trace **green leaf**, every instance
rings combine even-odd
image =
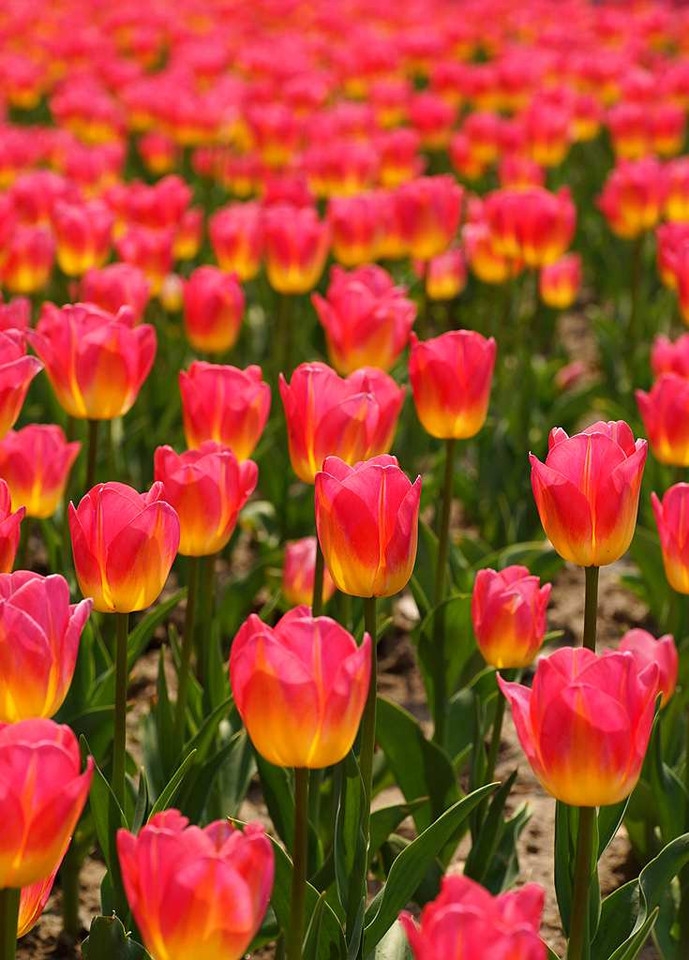
[[[148,808],[148,790],[146,774],[144,769],[140,767],[139,774],[139,781],[136,804],[132,821],[132,832],[136,834],[144,824]]]
[[[365,839],[362,828],[362,819],[366,800],[359,766],[351,750],[340,766],[341,789],[336,818],[334,841],[334,861],[337,892],[346,920],[346,936],[349,956],[356,955],[362,939],[366,888],[366,852]]]
[[[98,916],[93,918],[87,939],[82,943],[82,952],[85,960],[150,960],[149,955],[141,945],[133,940],[126,931],[120,919],[114,916]]]
[[[398,920],[390,928],[377,945],[375,949],[374,960],[413,960],[413,956],[405,932]]]
[[[186,595],[186,588],[182,588],[166,599],[155,606],[141,619],[130,633],[128,639],[128,673],[130,673],[135,663],[145,650],[149,643],[156,629],[165,622],[169,615]]]
[[[405,818],[409,816],[426,801],[422,799],[409,803],[397,804],[377,809],[371,813],[370,828],[369,857],[369,863],[371,862],[382,845]]]
[[[109,784],[97,763],[94,762],[94,773],[89,794],[89,802],[97,838],[108,870],[112,872],[113,862],[116,858],[116,854],[112,844],[116,829],[129,827],[125,816]],[[89,744],[82,736],[81,743],[83,748],[90,754]]]
[[[598,815],[598,834],[599,838],[598,849],[598,861],[600,859],[607,848],[614,838],[623,820],[629,804],[629,797],[619,803],[612,805],[599,808]]]
[[[273,824],[278,834],[288,848],[292,848],[294,833],[294,799],[291,782],[288,772],[285,768],[275,766],[264,759],[258,752],[254,751],[256,763],[260,778],[263,797]]]
[[[485,886],[485,879],[493,864],[493,859],[497,851],[505,829],[505,823],[503,817],[505,806],[517,775],[516,769],[502,784],[492,798],[485,818],[482,823],[476,842],[472,846],[465,865],[464,874]]]
[[[373,950],[397,918],[423,879],[427,870],[443,848],[457,833],[475,807],[496,788],[497,784],[488,784],[453,805],[403,850],[393,863],[384,886],[367,908],[364,941],[364,955]]]
[[[196,750],[192,749],[184,759],[162,791],[155,802],[150,812],[149,819],[158,813],[170,807],[178,791],[187,772],[194,762],[196,754]]]

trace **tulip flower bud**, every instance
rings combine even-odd
[[[492,960],[546,960],[546,947],[539,934],[545,896],[543,888],[534,883],[529,883],[518,889],[494,896],[473,880],[463,875],[447,875],[443,878],[440,894],[423,908],[419,924],[407,913],[400,914],[400,920],[406,932],[415,960],[438,960],[453,957]]]
[[[610,173],[598,201],[598,205],[606,218],[613,233],[622,238],[634,238],[655,227],[660,218],[668,187],[666,174],[661,164],[653,156],[633,161],[621,161]]]
[[[401,185],[397,193],[397,202],[404,238],[412,258],[426,262],[445,251],[455,237],[459,226],[464,195],[464,189],[449,175],[437,175],[417,178]]]
[[[430,260],[421,272],[425,284],[426,294],[431,301],[449,301],[460,295],[466,286],[467,280],[467,261],[464,251],[459,248],[451,248]]]
[[[314,584],[317,537],[311,536],[295,541],[288,542],[285,547],[282,576],[282,593],[289,605],[296,606],[305,605],[310,606],[312,601]],[[329,572],[325,569],[323,585],[323,602],[327,603],[334,593],[335,587]]]
[[[12,231],[0,258],[0,280],[4,288],[15,294],[29,294],[36,293],[47,285],[53,267],[55,252],[55,245],[51,233],[46,227],[21,224]]]
[[[636,390],[636,399],[654,456],[662,463],[682,467],[689,466],[689,380],[674,373],[664,373],[657,379],[649,393],[640,390]]]
[[[582,275],[582,266],[581,257],[577,254],[567,254],[554,263],[542,268],[539,275],[539,294],[542,301],[551,308],[561,310],[569,308],[576,300],[581,285]]]
[[[71,728],[43,719],[21,721],[0,727],[0,781],[3,785],[3,829],[0,841],[0,888],[23,888],[48,878],[60,861],[81,814],[89,791],[94,765],[93,758],[89,757],[85,772],[80,774],[81,758],[77,740]]]
[[[600,656],[585,648],[563,648],[538,662],[532,688],[498,679],[499,686],[511,706],[518,737],[534,773],[546,790],[557,799],[572,806],[598,807],[618,803],[630,794],[638,781],[650,735],[658,689],[658,667],[653,663],[641,670],[631,653],[607,653]]]
[[[495,191],[486,198],[484,209],[485,216],[497,252],[506,257],[519,260],[528,266],[538,268],[554,263],[561,258],[573,240],[576,222],[576,209],[568,191],[565,187],[557,193],[553,193],[544,188],[534,187],[526,190],[503,189]]]
[[[666,634],[657,639],[650,633],[644,629],[636,628],[626,632],[622,639],[618,648],[620,652],[630,652],[634,657],[640,671],[650,664],[656,664],[659,671],[659,691],[661,695],[661,707],[666,706],[673,694],[678,680],[679,659],[673,636]]]
[[[278,204],[268,209],[265,214],[265,245],[266,267],[270,285],[278,292],[284,294],[297,294],[309,292],[315,287],[322,273],[330,244],[330,232],[328,224],[319,220],[316,210],[311,207],[298,208],[288,204]]]
[[[263,209],[257,202],[232,204],[217,211],[209,220],[209,235],[215,256],[222,271],[235,274],[242,283],[254,278],[259,271],[264,243]]]
[[[268,905],[274,878],[274,855],[270,841],[259,823],[248,823],[242,833],[225,820],[212,822],[204,828],[189,825],[189,821],[173,808],[153,816],[136,837],[122,828],[117,832],[117,848],[125,893],[147,951],[157,960],[187,960],[194,956],[221,957],[225,960],[241,960],[258,930]]]
[[[421,486],[421,476],[412,484],[400,468],[395,457],[382,455],[351,466],[336,456],[329,456],[316,476],[315,497],[317,531],[326,565],[338,589],[353,596],[368,597],[392,596],[406,585],[411,575],[416,557]]]
[[[532,488],[542,525],[555,550],[565,559],[583,566],[599,566],[612,563],[623,555],[630,545],[635,529],[642,475],[647,453],[646,440],[634,440],[630,427],[624,421],[598,422],[571,438],[560,428],[553,428],[549,438],[549,451],[544,464],[530,453]]]
[[[371,639],[367,633],[360,648],[344,628],[328,617],[311,617],[309,607],[297,607],[286,613],[273,629],[253,614],[245,621],[233,641],[229,665],[232,690],[238,710],[256,750],[271,763],[285,767],[318,769],[333,765],[342,760],[352,747],[359,727],[369,687],[371,664]]]
[[[327,210],[327,220],[331,230],[332,248],[333,257],[346,267],[354,267],[369,264],[376,259],[379,251],[382,229],[379,194],[372,191],[351,196],[334,198],[329,202]]]
[[[419,419],[427,433],[442,439],[466,439],[474,436],[482,428],[487,414],[497,345],[493,338],[487,339],[475,331],[459,330],[446,333],[426,341],[419,341],[412,332],[409,373],[414,401]]]
[[[180,538],[180,523],[175,511],[163,498],[163,485],[155,482],[148,493],[141,494],[129,486],[114,481],[94,486],[82,499],[77,507],[69,504],[69,522],[76,576],[83,595],[94,598],[94,609],[103,612],[130,612],[145,609],[157,599],[165,583],[178,549]]]
[[[491,569],[482,569],[477,572],[474,584],[471,609],[474,631],[479,649],[487,663],[499,669],[521,668],[527,666],[533,661],[543,642],[546,629],[546,612],[551,590],[550,583],[541,587],[539,577],[530,575],[526,567],[515,565],[506,568],[499,572]]]
[[[79,442],[67,443],[62,428],[56,425],[32,424],[18,431],[11,430],[0,442],[0,473],[9,487],[13,508],[26,507],[26,515],[42,519],[53,516],[62,500],[70,471],[79,453],[81,446]]]
[[[213,266],[202,266],[193,271],[184,287],[184,322],[187,339],[194,349],[207,352],[222,353],[231,349],[236,342],[240,332],[245,302],[244,294],[235,276],[223,273]]]
[[[108,207],[101,201],[95,201],[88,203],[68,203],[60,200],[55,206],[53,213],[53,225],[57,247],[57,261],[63,272],[70,277],[81,277],[88,269],[102,267],[109,255],[114,217]]]
[[[655,493],[651,494],[652,505],[659,534],[666,577],[671,587],[679,593],[689,594],[689,483],[678,483],[668,489],[661,500]]]
[[[26,355],[26,339],[22,330],[0,330],[0,438],[4,436],[17,420],[26,397],[31,381],[42,368],[40,361],[33,357]]]

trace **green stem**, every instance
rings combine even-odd
[[[0,889],[0,960],[15,960],[20,896],[20,889],[10,888]]]
[[[80,875],[81,861],[76,848],[74,837],[60,866],[60,884],[62,892],[62,917],[64,931],[72,941],[77,939],[81,930],[81,924],[79,916],[80,884]]]
[[[312,615],[314,618],[320,616],[323,611],[324,560],[323,553],[317,536],[316,538],[316,552],[314,572],[313,594],[312,603]]]
[[[364,620],[365,630],[369,633],[372,642],[371,655],[371,678],[362,722],[361,735],[360,769],[365,792],[364,833],[367,849],[369,840],[370,824],[370,806],[372,795],[372,775],[375,740],[377,684],[376,613],[376,597],[364,598]]]
[[[304,768],[298,768],[294,770],[295,793],[295,816],[290,924],[289,934],[287,940],[287,960],[301,960],[303,943],[304,917],[308,849],[308,806],[309,770]]]
[[[628,343],[630,350],[633,350],[640,334],[639,328],[640,310],[644,234],[642,233],[633,240],[630,288],[631,297],[628,336]]]
[[[96,470],[98,446],[98,438],[100,421],[96,420],[88,420],[88,438],[87,467],[85,489],[86,493],[95,485],[96,479]]]
[[[438,550],[435,576],[433,632],[434,636],[433,707],[434,731],[433,738],[440,745],[444,744],[447,691],[445,653],[445,632],[444,613],[438,611],[439,604],[445,599],[451,510],[453,489],[456,440],[451,438],[445,441],[445,467],[441,516],[438,531]]]
[[[417,333],[420,339],[425,339],[429,336],[430,318],[429,299],[427,294],[426,279],[428,268],[428,264],[424,261],[421,265],[422,269],[420,280],[420,285],[419,300],[416,320],[415,325]]]
[[[594,829],[596,818],[596,807],[580,807],[579,812],[579,820],[575,866],[572,910],[570,924],[570,936],[567,956],[567,960],[582,960],[586,955],[585,950],[588,940],[588,916],[589,896],[592,874]]]
[[[498,698],[488,753],[485,780],[485,784],[492,783],[494,776],[500,747],[502,730],[505,713],[506,701],[504,696],[500,690],[498,690]]]
[[[199,558],[200,570],[195,622],[193,633],[196,650],[196,675],[199,682],[203,687],[208,671],[208,664],[210,657],[210,646],[213,641],[211,634],[210,626],[214,615],[214,599],[216,554]]]
[[[189,680],[191,657],[194,644],[194,636],[197,600],[199,591],[203,558],[191,556],[189,560],[189,579],[182,646],[175,721],[175,742],[181,749],[184,743],[186,708]]]
[[[685,865],[679,873],[680,889],[679,932],[679,944],[678,957],[689,957],[689,865]],[[685,787],[687,791],[687,800],[685,808],[685,830],[689,832],[689,708],[687,706],[685,720],[686,733],[685,744],[685,767],[684,771]]]
[[[583,639],[583,646],[594,652],[596,648],[598,591],[599,575],[599,567],[595,566],[585,567],[585,605]]]
[[[115,677],[115,716],[112,781],[111,785],[114,795],[123,811],[125,802],[126,735],[126,713],[128,670],[128,639],[129,617],[128,613],[115,613],[116,630]]]
[[[277,331],[278,349],[276,353],[278,360],[278,373],[282,372],[288,380],[292,371],[292,360],[293,332],[292,328],[293,316],[292,306],[293,296],[280,293],[278,297],[277,314]]]

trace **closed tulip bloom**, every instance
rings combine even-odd
[[[348,272],[334,266],[326,298],[313,293],[312,300],[324,331],[330,360],[339,373],[348,374],[361,367],[369,366],[389,370],[407,343],[416,315],[416,305],[407,298],[405,288],[395,286],[389,274],[381,267],[370,265]]]
[[[369,191],[354,196],[337,197],[330,200],[327,210],[327,219],[331,230],[332,250],[333,257],[346,267],[353,267],[368,264],[377,258],[383,231],[380,197],[379,192]]]
[[[494,896],[476,882],[463,875],[448,875],[443,878],[440,894],[424,907],[418,924],[407,912],[400,915],[400,921],[406,932],[415,960],[439,960],[443,958],[471,958],[475,960],[546,960],[546,947],[539,935],[545,896],[543,888],[534,883],[529,883],[518,889]]]
[[[689,333],[680,336],[677,340],[673,342],[663,335],[657,336],[653,343],[650,360],[651,368],[655,376],[659,378],[662,374],[673,373],[689,380]]]
[[[165,279],[172,269],[173,263],[174,233],[173,228],[155,229],[137,224],[130,224],[125,233],[116,239],[115,245],[118,255],[123,261],[140,269],[145,275],[152,295],[157,296],[160,292]]]
[[[288,604],[293,606],[310,605],[312,601],[314,584],[317,539],[314,535],[286,543],[285,548],[282,575],[282,593]],[[334,593],[335,587],[329,572],[324,570],[323,602],[327,603]]]
[[[515,565],[499,571],[484,569],[477,571],[472,596],[471,612],[475,636],[480,651],[487,663],[499,669],[521,668],[531,664],[542,645],[546,630],[546,612],[551,590],[550,583],[541,587],[539,577],[530,574],[526,567]]]
[[[252,365],[243,370],[232,366],[193,361],[188,371],[180,371],[179,380],[185,438],[189,448],[196,448],[209,439],[230,448],[239,461],[248,459],[257,445],[267,421],[271,403],[271,389],[262,379],[262,370],[258,365]]]
[[[485,221],[480,220],[465,225],[462,232],[462,237],[468,263],[471,270],[481,282],[495,285],[500,285],[518,275],[523,265],[519,262],[498,252],[493,235]]]
[[[154,457],[154,479],[163,483],[165,500],[176,510],[180,524],[180,536],[179,553],[185,556],[208,556],[218,552],[227,544],[234,530],[239,513],[255,488],[258,477],[258,467],[249,459],[239,463],[231,451],[212,441],[206,441],[197,449],[187,451],[179,455],[169,446],[157,447]]]
[[[634,238],[655,227],[660,219],[668,188],[667,179],[664,168],[653,156],[633,161],[622,161],[610,172],[598,201],[598,205],[606,219],[612,232],[623,238]]]
[[[659,534],[666,577],[671,587],[679,593],[689,594],[689,483],[678,483],[668,489],[661,500],[655,493],[651,494],[652,505]]]
[[[555,550],[565,559],[583,566],[597,566],[609,564],[620,558],[630,545],[635,529],[642,475],[647,453],[646,440],[635,440],[629,426],[623,421],[598,422],[570,438],[561,428],[555,428],[550,432],[548,453],[544,464],[530,453],[532,488],[542,525]]]
[[[678,677],[679,661],[678,653],[673,636],[666,634],[657,639],[645,629],[635,628],[626,632],[619,645],[619,651],[632,653],[640,671],[650,664],[656,664],[659,671],[659,691],[661,695],[661,708],[667,704],[675,691]]]
[[[426,341],[420,341],[412,333],[409,363],[409,373],[413,397],[418,417],[426,431],[433,436],[442,439],[466,439],[474,436],[482,427],[487,416],[497,344],[493,338],[487,339],[475,331],[461,330],[446,333]]]
[[[221,957],[225,960],[240,960],[258,930],[268,905],[274,879],[274,855],[270,841],[259,823],[248,823],[242,833],[225,820],[212,822],[203,829],[191,825],[177,810],[169,809],[152,817],[136,836],[123,829],[117,831],[117,848],[124,889],[146,949],[154,960],[187,960],[196,955]]]
[[[464,189],[449,174],[417,178],[401,185],[397,192],[397,204],[404,238],[410,254],[414,260],[427,261],[445,251],[455,237],[459,226],[464,196]]]
[[[37,923],[44,910],[52,891],[54,883],[62,859],[61,857],[54,869],[47,877],[21,889],[18,920],[17,939],[25,936]]]
[[[395,595],[406,585],[411,575],[416,557],[421,481],[420,476],[412,483],[400,468],[395,457],[383,455],[350,466],[336,456],[328,457],[316,477],[315,498],[317,532],[327,567],[337,588],[347,594],[362,597],[383,597]]]
[[[561,310],[569,308],[576,301],[582,281],[582,264],[581,257],[577,254],[567,254],[554,263],[542,268],[539,275],[539,294],[542,301],[551,308]]]
[[[142,320],[150,295],[150,288],[144,272],[132,264],[117,262],[104,267],[89,269],[81,280],[79,286],[79,299],[84,302],[91,303],[108,313],[117,314],[121,307],[128,307],[132,312],[137,323]]]
[[[484,215],[492,236],[496,251],[506,257],[522,261],[527,267],[538,268],[554,263],[561,258],[573,240],[576,222],[576,208],[566,187],[554,194],[541,186],[523,190],[503,189],[495,191],[488,196],[484,205]]]
[[[76,737],[70,728],[46,719],[34,719],[21,721],[0,727],[0,801],[3,815],[3,829],[0,838],[0,888],[19,888],[26,887],[49,877],[63,856],[68,840],[73,833],[86,801],[92,777],[94,762],[92,757],[88,758],[86,770],[80,773],[81,757]]]
[[[10,491],[6,482],[0,479],[0,573],[9,573],[13,567],[20,539],[20,524],[26,512],[24,507],[19,508],[16,512],[12,512]]]
[[[674,373],[664,373],[657,379],[649,393],[640,390],[636,390],[636,399],[654,456],[660,462],[681,467],[689,465],[689,380]]]
[[[239,335],[245,304],[244,294],[236,277],[211,266],[202,266],[193,271],[184,287],[184,322],[186,336],[193,349],[221,354],[233,347]]]
[[[44,576],[26,571],[0,575],[0,723],[11,723],[24,719],[53,716],[63,703],[72,679],[81,635],[92,606],[89,598],[77,604],[70,604],[69,587],[65,579],[58,575]]]
[[[83,595],[94,599],[94,610],[125,613],[145,609],[157,599],[166,581],[179,546],[180,524],[176,512],[163,498],[164,491],[162,483],[154,483],[149,491],[143,495],[125,484],[110,482],[93,487],[82,499],[77,507],[69,504],[69,522],[76,576]]]
[[[35,331],[29,334],[31,343],[41,359],[58,400],[68,414],[79,419],[108,420],[124,415],[131,409],[153,364],[156,351],[156,332],[150,324],[135,326],[133,314],[125,307],[114,316],[88,304],[68,304],[61,308],[47,302]]]
[[[371,664],[371,638],[367,633],[360,648],[344,628],[328,617],[311,617],[309,608],[303,606],[290,610],[273,629],[253,614],[243,624],[233,641],[230,657],[230,680],[235,703],[256,750],[271,763],[285,767],[318,769],[333,765],[342,760],[352,747],[359,727],[369,687]]]
[[[22,330],[0,330],[0,438],[6,435],[18,418],[32,380],[42,368],[41,362],[34,357],[26,356],[26,339]]]
[[[557,799],[572,806],[598,807],[617,803],[629,796],[638,781],[651,730],[658,687],[658,668],[654,663],[641,670],[631,653],[609,653],[599,656],[585,648],[564,648],[539,661],[531,689],[518,683],[509,683],[498,677],[499,686],[510,704],[519,740],[534,773],[544,788]]]
[[[214,253],[221,270],[227,273],[234,273],[242,283],[254,278],[259,271],[263,253],[264,241],[263,208],[257,202],[232,204],[217,211],[209,220],[209,234]]]
[[[406,392],[404,387],[400,387],[392,377],[377,367],[363,367],[350,374],[347,380],[354,389],[369,393],[373,396],[378,407],[378,419],[373,418],[370,425],[371,429],[369,446],[366,454],[366,458],[389,453],[395,437],[399,417],[404,401]]]
[[[61,200],[55,205],[53,213],[53,226],[56,242],[56,253],[58,263],[63,272],[70,277],[81,277],[89,269],[103,266],[109,255],[114,218],[109,208],[102,201],[93,201],[86,203],[70,203]]]
[[[270,285],[279,293],[293,295],[309,292],[316,286],[324,268],[330,243],[330,229],[327,223],[320,220],[314,207],[296,207],[290,204],[278,204],[265,211],[265,253],[267,274]]]
[[[464,251],[459,248],[451,248],[429,261],[422,273],[428,298],[434,301],[444,301],[451,300],[460,295],[466,286],[467,280],[467,261]]]
[[[55,425],[32,424],[18,431],[11,430],[0,442],[0,473],[9,487],[13,508],[26,507],[26,515],[42,519],[52,517],[62,500],[70,471],[79,453],[81,445],[78,441],[67,443],[62,427]]]
[[[46,227],[23,224],[19,224],[11,233],[0,257],[0,280],[4,288],[14,294],[29,294],[36,293],[47,285],[53,266],[55,254],[55,244],[51,233]]]

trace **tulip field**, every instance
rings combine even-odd
[[[398,0],[150,0],[4,0],[0,5],[0,960],[636,960],[689,960],[689,3],[666,0]]]

